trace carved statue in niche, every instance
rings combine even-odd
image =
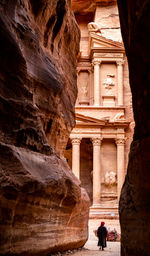
[[[114,85],[115,87],[115,83],[112,78],[116,77],[115,76],[114,74],[108,74],[107,77],[103,83],[103,84],[105,87],[105,89],[111,90]]]
[[[97,32],[101,33],[100,26],[95,22],[92,22],[88,23],[88,30],[93,32]]]
[[[117,179],[116,174],[114,171],[109,171],[111,172],[106,172],[104,179],[104,183],[106,187],[107,186],[110,187],[116,184],[117,183]]]
[[[86,97],[88,96],[88,83],[86,83],[81,87],[82,95]]]
[[[87,98],[88,96],[88,82],[84,82],[83,86],[80,82],[79,87],[79,93],[81,98]]]

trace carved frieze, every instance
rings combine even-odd
[[[114,62],[114,58],[123,58],[123,54],[121,53],[105,53],[101,52],[103,53],[99,53],[94,57],[97,57],[104,58],[102,57],[107,58],[112,58]]]

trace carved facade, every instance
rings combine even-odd
[[[82,186],[86,188],[91,200],[91,216],[104,213],[111,215],[117,214],[118,205],[118,201],[121,189],[125,176],[129,147],[132,139],[133,125],[131,98],[131,94],[128,79],[128,68],[124,48],[120,34],[119,23],[119,17],[117,21],[117,29],[115,29],[116,21],[112,24],[112,31],[105,32],[111,28],[109,28],[111,14],[118,13],[116,5],[105,8],[98,5],[97,6],[93,20],[89,20],[85,15],[79,15],[76,17],[81,31],[81,36],[80,55],[77,68],[78,86],[78,96],[75,109],[76,111],[76,125],[70,136],[65,155],[75,175],[81,180]],[[110,16],[104,17],[107,21],[105,25],[99,17],[103,10],[104,14],[109,12]]]

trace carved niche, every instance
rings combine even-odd
[[[112,89],[112,86],[115,86],[115,83],[112,78],[116,77],[115,76],[114,74],[108,74],[107,77],[103,83],[103,84],[107,90],[108,88],[109,90]]]
[[[103,106],[110,107],[111,107],[115,106],[116,102],[117,90],[117,86],[116,82],[117,71],[116,64],[114,63],[102,63],[101,68],[101,91]]]
[[[89,72],[87,70],[83,70],[79,72],[78,77],[78,94],[79,104],[82,105],[89,105]]]
[[[108,170],[105,174],[104,178],[104,182],[105,186],[110,187],[114,185],[116,185],[117,181],[117,177],[115,172],[113,171],[109,171],[108,173]]]

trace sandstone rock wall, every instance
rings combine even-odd
[[[77,92],[76,87],[76,75],[74,66],[77,52],[78,52],[79,32],[72,13],[70,10],[71,7],[68,1],[55,1],[49,0],[45,1],[39,0],[39,3],[34,1],[18,1],[10,2],[2,1],[1,6],[1,63],[3,88],[1,85],[1,93],[3,97],[3,106],[9,97],[13,103],[9,101],[12,109],[11,113],[3,107],[2,120],[4,115],[4,124],[2,126],[2,132],[6,133],[7,128],[7,136],[1,136],[3,142],[12,143],[18,146],[27,146],[37,151],[43,150],[48,151],[46,143],[49,142],[58,153],[62,152],[61,144],[65,146],[68,135],[74,125],[74,104]],[[5,118],[12,120],[9,125],[5,123]],[[25,113],[21,110],[16,110],[23,104]],[[34,135],[37,136],[38,144],[35,145]],[[36,126],[40,129],[35,131]],[[65,76],[68,71],[69,75]],[[7,86],[3,87],[6,82]],[[21,112],[19,115],[16,111]]]
[[[86,193],[80,186],[79,181],[75,178],[62,156],[68,139],[69,134],[74,125],[74,106],[77,94],[76,83],[76,56],[78,52],[79,38],[79,31],[71,10],[71,4],[69,0],[36,0],[19,0],[9,1],[1,0],[0,5],[0,116],[0,235],[0,255],[43,255],[60,250],[75,248],[82,246],[87,238],[87,226],[89,199]]]
[[[118,1],[114,0],[85,0],[87,1],[83,0],[72,0],[72,4],[73,10],[75,13],[85,13],[89,12],[89,13],[94,11],[96,6],[96,4],[100,4],[101,6],[105,6],[112,5]]]
[[[146,256],[150,255],[150,208],[150,150],[150,92],[149,81],[150,73],[149,69],[150,63],[150,50],[149,52],[150,38],[149,34],[150,26],[150,6],[149,1],[143,0],[130,1],[128,0],[124,1],[118,0],[122,32],[129,65],[130,79],[130,83],[132,94],[135,123],[136,124],[133,142],[131,146],[128,169],[126,179],[122,191],[120,202],[120,217],[122,237],[121,240],[121,256]]]
[[[120,28],[120,24],[118,10],[117,3],[112,4],[108,4],[108,6],[104,6],[99,4],[96,9],[94,21],[95,22],[98,24],[99,24],[101,30],[102,36],[108,39],[110,39],[114,41],[122,42],[122,38]]]

